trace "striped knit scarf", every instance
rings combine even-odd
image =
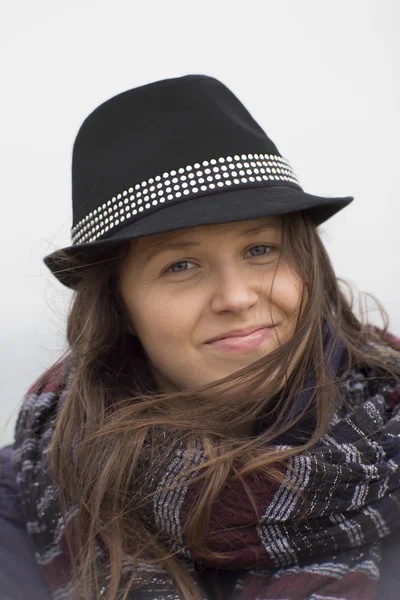
[[[207,541],[211,549],[231,554],[231,562],[220,569],[236,570],[239,576],[230,597],[234,600],[375,600],[382,544],[391,532],[400,530],[400,385],[392,377],[369,366],[353,369],[339,384],[352,408],[351,413],[342,407],[336,411],[328,432],[314,449],[288,460],[295,474],[285,470],[285,477],[306,493],[307,503],[284,485],[274,484],[262,475],[248,476],[247,481],[256,502],[259,520],[241,486],[229,483],[212,509]],[[13,459],[28,531],[34,544],[36,559],[54,600],[70,599],[69,558],[64,536],[65,524],[59,512],[57,490],[42,465],[53,433],[59,404],[67,392],[68,360],[58,364],[51,379],[42,387],[33,387],[27,392],[17,421]],[[180,560],[194,578],[204,599],[208,598],[199,573],[202,567],[218,567],[218,564],[201,564],[188,547],[183,528],[187,514],[201,491],[201,483],[191,482],[171,494],[161,491],[183,467],[186,449],[177,447],[171,456],[170,464],[156,484],[159,489],[153,501],[153,521],[169,547],[180,550]],[[181,599],[168,572],[142,561],[129,598],[133,600]],[[283,448],[302,442],[298,437],[313,426],[312,418],[306,416],[296,430],[289,431],[285,438],[276,440],[276,446]],[[340,372],[347,354],[339,343],[331,365],[336,374]],[[190,458],[192,465],[200,465],[206,458],[201,442]],[[294,411],[299,413],[308,398],[305,389],[298,397]],[[122,584],[129,579],[128,561],[122,564]],[[106,597],[107,579],[105,575],[100,597]],[[305,520],[298,519],[305,510]],[[69,518],[73,518],[74,510],[72,506]]]

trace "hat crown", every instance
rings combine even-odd
[[[204,75],[187,75],[177,78],[162,80],[132,89],[116,95],[100,105],[87,117],[80,127],[73,146],[72,179],[73,227],[92,211],[125,190],[162,173],[211,159],[257,152],[280,156],[277,148],[239,100],[223,83],[212,77]]]

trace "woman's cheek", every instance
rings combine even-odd
[[[291,273],[281,274],[281,275],[275,279],[272,292],[272,302],[278,305],[280,309],[289,315],[296,312],[299,310],[302,291],[302,283],[300,279]]]

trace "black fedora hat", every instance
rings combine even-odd
[[[108,250],[126,240],[183,228],[246,220],[300,211],[308,212],[317,226],[353,201],[353,197],[321,197],[304,192],[288,160],[282,157],[274,144],[236,96],[220,80],[204,75],[186,75],[141,86],[116,95],[97,107],[83,122],[74,141],[72,163],[72,200],[73,208],[72,245],[61,250],[79,261],[79,273],[59,268],[59,250],[48,255],[42,260],[61,283],[73,289],[84,272],[83,266],[93,262]]]

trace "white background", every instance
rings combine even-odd
[[[399,248],[400,187],[399,104],[400,99],[399,4],[397,0],[342,0],[333,2],[296,0],[196,1],[129,1],[69,0],[3,2],[0,20],[1,80],[1,240],[0,445],[12,442],[16,412],[29,385],[64,352],[66,315],[72,292],[58,283],[42,262],[43,257],[57,248],[69,246],[72,220],[70,172],[73,140],[83,120],[99,104],[122,91],[161,79],[199,73],[216,77],[233,90],[277,146],[280,154],[289,160],[304,190],[318,195],[355,197],[355,202],[320,228],[338,276],[352,282],[356,291],[367,291],[378,297],[389,313],[391,331],[400,335]],[[374,312],[370,320],[380,324]]]

